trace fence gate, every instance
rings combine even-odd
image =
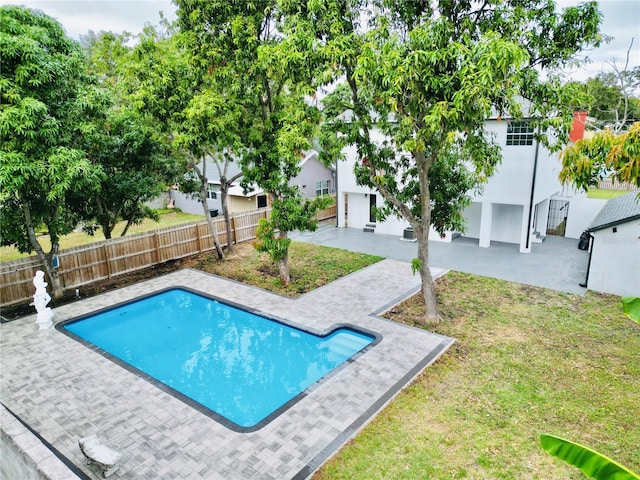
[[[550,200],[549,215],[547,229],[547,234],[550,235],[564,236],[565,235],[569,206],[569,201],[559,200],[554,200]]]

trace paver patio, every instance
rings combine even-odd
[[[385,260],[296,299],[291,299],[191,269],[183,270],[56,308],[54,322],[59,322],[169,287],[185,286],[230,302],[238,303],[311,331],[326,332],[336,324],[347,323],[379,334],[383,340],[309,389],[303,398],[261,429],[250,433],[235,432],[137,375],[55,329],[38,331],[34,315],[1,325],[0,360],[2,364],[0,399],[5,406],[57,451],[58,455],[81,470],[79,477],[100,478],[94,469],[85,466],[77,439],[95,433],[108,445],[123,454],[120,468],[110,479],[305,479],[371,419],[406,385],[450,346],[452,339],[384,320],[377,315],[419,289],[419,277],[413,276],[408,262]],[[47,469],[48,455],[40,444],[33,455],[43,471]]]

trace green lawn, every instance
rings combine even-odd
[[[603,199],[607,200],[613,198],[629,193],[628,191],[620,190],[609,190],[594,188],[588,189],[587,196],[588,198]]]
[[[538,444],[539,433],[550,433],[587,445],[640,472],[640,326],[623,315],[619,297],[588,293],[583,297],[482,277],[452,272],[438,282],[437,289],[443,322],[426,327],[432,331],[456,338],[458,342],[404,391],[352,441],[314,476],[314,480],[367,479],[582,479],[582,472],[545,453]],[[418,296],[389,312],[390,319],[412,324],[420,321],[422,309]]]
[[[139,225],[133,225],[128,229],[127,236],[148,231],[172,226],[185,223],[204,220],[204,216],[184,213],[177,211],[169,211],[166,213],[161,214],[159,222],[146,219]],[[83,232],[73,232],[61,239],[61,249],[65,249],[100,241],[105,239],[100,229],[92,236],[88,235]],[[0,261],[9,261],[35,254],[21,254],[15,248],[4,246],[0,248]],[[119,237],[127,222],[120,222],[116,227],[112,233],[112,237]],[[49,251],[50,245],[48,236],[41,236],[40,239],[45,251]]]

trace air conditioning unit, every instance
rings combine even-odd
[[[416,234],[412,227],[409,227],[404,229],[403,238],[406,240],[412,240],[416,239]]]

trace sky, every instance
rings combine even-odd
[[[91,30],[97,33],[102,30],[117,32],[127,31],[134,34],[141,32],[146,23],[158,25],[160,20],[159,12],[162,11],[170,21],[176,18],[176,7],[168,0],[0,0],[0,5],[19,4],[32,8],[37,8],[58,20],[64,27],[68,35],[75,39]],[[640,0],[600,0],[599,7],[604,16],[603,24],[601,30],[604,34],[613,37],[612,41],[596,50],[581,53],[590,59],[590,63],[576,70],[566,72],[566,78],[581,81],[594,76],[601,71],[611,71],[610,62],[614,61],[621,70],[625,64],[627,52],[634,37],[629,66],[640,66]],[[578,4],[577,0],[558,0],[557,4],[561,7]]]

